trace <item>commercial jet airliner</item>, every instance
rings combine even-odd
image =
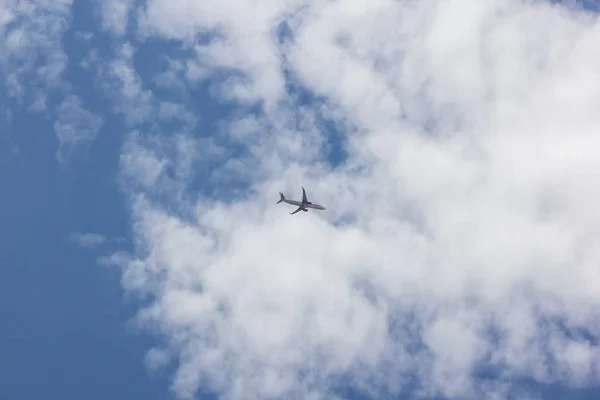
[[[292,215],[302,210],[303,211],[307,212],[309,208],[320,210],[325,210],[325,207],[317,204],[314,204],[308,201],[307,198],[305,189],[302,187],[303,192],[303,196],[302,201],[287,200],[282,192],[279,192],[280,196],[280,200],[276,203],[278,204],[282,202],[289,204],[299,206],[295,211],[290,213]]]

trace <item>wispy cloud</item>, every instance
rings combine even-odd
[[[54,88],[60,84],[60,77],[66,65],[67,57],[62,48],[61,41],[62,36],[67,29],[70,17],[71,0],[44,1],[30,0],[21,1],[9,0],[0,5],[0,44],[3,49],[0,55],[0,66],[7,96],[16,101],[32,105],[34,110],[45,110],[45,102],[44,98],[47,90]]]
[[[159,149],[152,149],[148,146],[144,146],[140,141],[143,141],[138,132],[132,132],[126,140],[121,158],[121,165],[124,176],[132,179],[132,181],[142,185],[149,190],[156,186],[160,177],[167,166],[169,162],[159,151]]]
[[[137,253],[114,259],[124,267],[123,283],[128,290],[154,293],[154,304],[140,311],[139,321],[162,331],[165,350],[150,352],[147,362],[156,367],[173,357],[178,363],[173,385],[180,397],[191,396],[203,385],[232,398],[264,398],[297,395],[304,398],[335,398],[340,376],[346,386],[375,395],[380,390],[477,399],[522,395],[519,379],[568,385],[598,384],[599,349],[585,337],[600,335],[597,262],[600,214],[597,202],[599,117],[596,109],[600,59],[595,55],[600,33],[590,16],[541,2],[495,1],[467,5],[457,0],[433,2],[248,2],[240,0],[198,2],[154,0],[144,7],[140,25],[145,32],[195,47],[195,57],[178,65],[200,66],[203,78],[235,70],[238,78],[223,81],[224,97],[262,106],[258,111],[242,107],[221,132],[244,151],[241,159],[231,159],[232,170],[245,174],[251,193],[230,203],[202,197],[192,203],[178,195],[156,201],[155,192],[190,189],[194,151],[203,149],[199,141],[178,141],[171,138],[131,136],[123,148],[122,169],[129,180]],[[130,106],[123,111],[138,121],[152,114],[149,97],[138,81],[127,45],[111,67]],[[316,117],[324,113],[341,127],[348,160],[337,168],[330,167],[322,152],[329,138]],[[289,216],[282,205],[275,206],[278,190],[297,198],[300,186],[307,187],[309,198],[327,205],[327,212]],[[326,105],[309,104],[286,89],[291,77]],[[218,40],[195,44],[197,34],[217,31]],[[282,43],[276,33],[285,19],[291,40]]]
[[[103,0],[97,2],[101,10],[102,24],[103,28],[118,36],[122,36],[126,31],[129,20],[129,12],[131,11],[133,4],[133,0]]]
[[[90,232],[77,232],[72,234],[68,237],[68,241],[72,244],[88,249],[103,248],[109,247],[113,249],[123,245],[126,241],[124,237],[120,237],[108,236],[103,234]],[[117,253],[101,258],[100,262],[104,264],[114,264],[117,260],[122,261],[127,259],[125,255],[118,252]]]
[[[2,93],[6,100],[4,113],[9,117],[17,107],[25,106],[28,112],[42,112],[48,117],[56,117],[53,127],[59,142],[57,157],[61,163],[76,149],[80,151],[85,148],[85,144],[95,139],[103,123],[103,119],[85,108],[82,101],[63,74],[67,65],[68,58],[63,48],[63,40],[71,22],[71,0],[47,1],[36,0],[16,1],[10,0],[0,5],[0,41],[4,50],[0,56],[0,67],[3,88]]]
[[[153,119],[156,105],[156,100],[150,90],[146,88],[141,78],[134,68],[133,61],[135,54],[135,49],[130,43],[125,43],[120,48],[115,57],[109,61],[107,67],[101,69],[99,77],[101,86],[110,94],[115,103],[114,112],[123,116],[128,124],[132,126],[147,122]]]
[[[53,126],[59,141],[59,147],[57,155],[61,162],[65,161],[65,152],[70,153],[79,145],[88,143],[95,139],[103,124],[102,118],[85,109],[80,98],[75,95],[68,95],[57,108],[57,119]]]
[[[99,246],[105,243],[108,239],[104,236],[96,233],[76,233],[70,236],[70,241],[82,247],[86,247],[87,248]]]

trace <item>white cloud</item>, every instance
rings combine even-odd
[[[253,73],[253,79],[248,82],[231,78],[224,83],[223,94],[239,100],[248,101],[265,101],[268,108],[274,106],[283,94],[284,80],[280,70],[281,62],[279,58],[275,28],[284,15],[302,6],[304,2],[300,1],[283,2],[268,0],[259,2],[235,1],[219,1],[213,0],[201,2],[183,1],[171,4],[160,0],[152,0],[147,3],[139,21],[142,33],[149,35],[157,33],[169,38],[183,39],[186,44],[193,46],[197,33],[218,33],[216,37],[208,43],[197,44],[194,48],[197,57],[188,63],[189,77],[204,78],[206,69],[223,68]]]
[[[105,29],[118,36],[122,36],[126,31],[129,20],[129,13],[131,10],[133,4],[133,0],[102,0],[98,2],[101,12],[102,27]]]
[[[187,72],[188,73],[186,65],[180,60],[170,58],[166,58],[168,67],[163,72],[156,76],[155,83],[160,87],[175,93],[183,98],[189,98],[189,94],[187,86],[188,82],[186,82],[184,78]]]
[[[100,83],[107,92],[111,93],[115,102],[114,112],[123,115],[127,123],[132,126],[146,122],[152,119],[154,116],[156,101],[151,91],[145,87],[144,83],[136,71],[134,65],[135,48],[128,43],[126,43],[121,46],[114,59],[110,60],[106,68],[100,67],[99,75]],[[92,53],[89,60],[86,64],[95,60],[96,55]]]
[[[95,139],[103,123],[103,119],[84,108],[81,99],[75,95],[68,95],[57,108],[58,117],[54,125],[54,129],[59,141],[59,149],[57,153],[59,160],[63,161],[64,153],[72,151],[80,142],[89,143]]]
[[[86,59],[82,61],[82,67],[87,68],[97,68],[99,86],[108,93],[114,101],[113,112],[123,117],[127,125],[131,127],[137,127],[146,123],[156,123],[157,128],[172,130],[167,124],[172,121],[180,124],[179,129],[183,135],[189,133],[194,129],[198,119],[188,108],[186,104],[188,94],[179,76],[183,67],[175,62],[171,62],[163,72],[153,79],[155,82],[146,82],[137,72],[135,66],[136,48],[129,43],[125,43],[116,50],[115,56],[106,63],[99,62],[98,54],[92,50]],[[157,83],[161,86],[178,91],[178,99],[161,100],[148,86]]]
[[[95,233],[76,233],[70,236],[70,240],[75,243],[83,247],[95,247],[104,244],[107,240],[105,236]]]
[[[15,0],[5,0],[0,5],[0,46],[3,50],[0,55],[0,69],[7,90],[5,94],[11,98],[20,102],[25,101],[35,102],[44,96],[45,90],[57,87],[60,83],[60,77],[66,65],[67,58],[62,48],[61,39],[69,24],[71,0],[58,0],[54,1],[36,0],[19,1]],[[45,105],[39,102],[33,108],[39,110],[44,109]],[[25,97],[29,92],[34,100],[30,100]]]
[[[153,372],[158,370],[162,368],[168,364],[170,360],[169,354],[167,350],[155,348],[151,348],[147,353],[145,358],[145,362],[148,369]]]
[[[597,113],[600,60],[595,49],[600,37],[595,19],[559,6],[503,0],[476,3],[456,0],[433,2],[248,2],[240,0],[201,2],[151,0],[142,19],[145,32],[191,42],[198,31],[218,30],[223,39],[196,48],[203,73],[233,67],[245,75],[230,87],[243,100],[264,99],[264,114],[238,118],[224,131],[249,151],[234,169],[246,173],[254,191],[245,198],[227,203],[202,197],[192,207],[178,195],[167,206],[152,199],[158,191],[181,190],[190,180],[192,153],[159,150],[174,145],[133,139],[123,148],[123,172],[138,185],[130,185],[137,252],[132,260],[123,259],[123,282],[127,290],[154,293],[155,301],[139,318],[164,334],[169,355],[179,361],[173,387],[180,396],[192,395],[203,384],[232,398],[265,398],[297,394],[304,398],[332,398],[330,382],[342,375],[353,388],[373,393],[382,388],[399,391],[413,376],[425,393],[466,398],[529,397],[515,382],[529,378],[568,385],[599,384],[597,348],[568,330],[600,334],[597,318],[600,303],[597,241],[600,236],[598,131],[600,119]],[[324,134],[309,106],[298,104],[285,93],[282,59],[305,86],[327,100],[326,112],[347,127],[348,161],[335,170],[321,157]],[[288,216],[286,206],[275,206],[278,190],[297,198],[302,184],[310,198],[327,206],[327,211]],[[281,19],[288,18],[293,40],[279,46],[275,32]],[[142,91],[130,72],[120,74],[130,99],[139,98]],[[475,376],[481,366],[500,371],[486,383]],[[150,365],[162,365],[169,357],[162,352],[148,356]],[[180,176],[168,171],[181,164]]]
[[[187,186],[193,178],[195,165],[198,160],[198,152],[204,150],[199,147],[199,141],[186,134],[176,134],[169,140],[161,140],[159,135],[143,135],[135,130],[126,137],[120,161],[123,178],[122,182],[124,189],[130,191],[135,187],[142,189],[146,194],[177,202],[185,201]],[[177,208],[183,208],[180,204]]]
[[[149,189],[155,186],[160,176],[168,162],[164,157],[160,157],[156,152],[140,144],[140,138],[138,132],[133,132],[125,142],[123,154],[121,158],[121,165],[126,177],[129,177],[138,183]]]
[[[158,112],[158,116],[161,120],[165,122],[174,121],[182,123],[186,132],[191,131],[196,124],[197,123],[197,119],[193,113],[187,110],[187,109],[184,105],[180,103],[176,103],[165,101],[160,104]]]

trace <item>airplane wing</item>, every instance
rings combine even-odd
[[[302,202],[304,203],[308,203],[307,197],[306,194],[305,190],[302,186],[303,194]]]
[[[298,212],[302,210],[303,208],[301,205],[298,209],[293,212],[290,213],[290,215],[293,215]]]

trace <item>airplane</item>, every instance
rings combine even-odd
[[[325,207],[317,204],[314,204],[308,201],[307,198],[305,189],[302,186],[303,196],[302,201],[287,200],[282,192],[279,192],[280,196],[280,200],[276,203],[278,204],[282,202],[298,206],[299,208],[289,214],[292,215],[302,210],[303,211],[307,212],[309,208],[320,210],[325,210]]]

